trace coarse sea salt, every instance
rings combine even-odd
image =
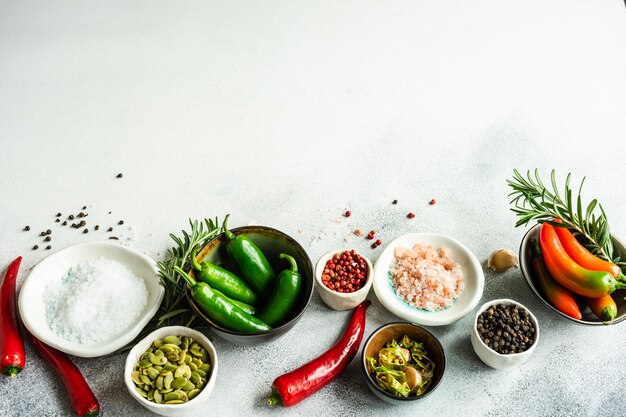
[[[44,292],[44,301],[46,309],[46,319],[50,329],[65,340],[86,344],[97,343],[108,339],[122,332],[134,323],[147,305],[148,293],[144,280],[134,274],[121,263],[107,258],[100,258],[83,262],[71,267],[65,275],[49,283]]]

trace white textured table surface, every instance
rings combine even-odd
[[[626,151],[626,11],[622,0],[484,1],[229,1],[39,2],[2,0],[0,10],[0,269],[18,255],[25,256],[20,282],[32,266],[53,251],[83,241],[107,239],[103,228],[123,219],[126,225],[114,227],[123,242],[159,260],[170,245],[168,233],[186,227],[187,218],[232,214],[232,226],[253,222],[280,228],[301,242],[313,260],[337,246],[355,247],[377,258],[365,241],[349,235],[352,229],[377,229],[384,242],[408,231],[441,232],[460,239],[483,261],[491,250],[503,247],[516,249],[525,230],[515,229],[505,183],[515,167],[574,172],[578,179],[587,174],[585,197],[602,200],[616,235],[625,237],[624,158]],[[395,416],[399,414],[488,416],[492,415],[625,416],[623,357],[626,324],[601,329],[575,326],[545,308],[531,292],[518,269],[501,275],[487,273],[483,301],[508,296],[528,306],[539,318],[543,338],[527,365],[508,371],[492,371],[477,359],[468,340],[472,314],[450,326],[431,329],[442,341],[450,361],[442,385],[425,401],[398,410],[378,401],[367,390],[355,360],[339,378],[316,395],[292,409],[269,409],[264,403],[273,378],[328,349],[343,330],[349,314],[328,310],[316,293],[305,315],[293,330],[275,344],[246,349],[213,337],[221,362],[217,386],[203,416],[282,415],[289,416]],[[67,416],[71,411],[62,386],[28,345],[28,365],[15,381],[0,377],[0,416]],[[126,393],[121,377],[124,355],[76,361],[101,401],[104,416],[143,416],[149,414]],[[100,224],[102,230],[85,235],[54,223],[54,213],[75,213],[87,204],[90,225]],[[372,294],[366,334],[395,318],[385,311]],[[43,246],[38,231],[53,229],[52,251],[30,250],[35,243]],[[354,213],[349,221],[340,217],[347,207]],[[404,218],[409,209],[418,215],[413,221]]]

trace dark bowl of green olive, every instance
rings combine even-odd
[[[249,346],[269,343],[281,337],[295,326],[308,306],[313,293],[314,283],[314,275],[312,262],[303,247],[294,239],[285,233],[273,228],[264,226],[244,226],[222,233],[211,240],[196,255],[197,265],[210,271],[211,278],[204,278],[203,270],[192,270],[190,275],[198,282],[204,281],[213,290],[220,288],[222,276],[226,280],[233,277],[242,281],[244,286],[249,283],[248,293],[254,292],[254,303],[243,297],[246,302],[245,307],[241,307],[241,300],[235,300],[246,314],[223,308],[229,303],[196,295],[190,287],[186,286],[187,299],[195,312],[210,328],[218,336],[235,344]],[[272,283],[267,285],[264,293],[254,285],[254,277],[250,277],[250,262],[255,263],[254,257],[259,251],[266,261],[272,274]],[[271,325],[263,326],[258,324],[261,318],[268,321],[276,308],[280,309],[288,296],[294,298],[289,309],[283,312],[279,321],[274,317]],[[293,279],[297,279],[296,274],[300,278],[290,295],[285,294],[286,280],[293,284]]]

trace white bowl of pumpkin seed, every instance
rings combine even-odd
[[[179,326],[170,326],[157,329],[139,342],[128,354],[125,365],[124,380],[130,395],[146,408],[154,413],[165,416],[186,416],[193,411],[201,408],[207,401],[214,387],[218,368],[218,360],[215,348],[209,339],[203,334],[187,327]]]

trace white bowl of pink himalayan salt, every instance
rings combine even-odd
[[[450,324],[462,318],[475,308],[480,300],[484,289],[484,273],[476,256],[464,245],[457,240],[443,234],[425,233],[410,233],[401,236],[390,243],[383,251],[375,263],[373,288],[377,297],[383,306],[396,316],[413,323],[430,326],[441,326]]]

